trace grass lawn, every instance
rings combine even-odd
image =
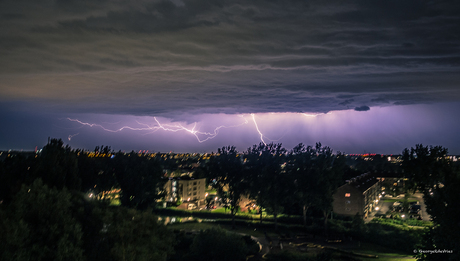
[[[121,203],[120,199],[113,199],[110,203],[111,206],[120,206],[121,204]]]
[[[215,213],[221,213],[230,214],[230,210],[227,209],[227,210],[224,208],[217,208],[219,209],[215,209],[210,212]]]
[[[217,194],[217,190],[213,189],[206,189],[205,192],[211,195],[216,195]]]

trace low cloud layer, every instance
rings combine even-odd
[[[366,111],[370,110],[370,107],[368,106],[362,105],[364,106],[355,107],[354,110],[357,111]]]
[[[323,112],[353,109],[366,112],[370,107],[455,101],[460,101],[460,67],[459,35],[460,27],[460,4],[456,2],[399,1],[371,2],[362,0],[348,1],[205,1],[201,0],[149,1],[88,1],[19,0],[0,2],[0,102],[13,101],[44,109],[78,113],[95,113],[161,116],[179,119],[185,114],[218,113],[298,112]]]

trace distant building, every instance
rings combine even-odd
[[[381,188],[379,180],[372,174],[366,173],[347,181],[347,183],[339,187],[333,197],[333,211],[337,214],[351,216],[358,214],[365,218],[373,211],[380,198]]]
[[[193,202],[203,202],[205,198],[206,178],[196,179],[185,177],[180,178],[171,178],[167,181],[165,185],[166,197],[166,201],[171,202],[175,202],[179,200],[186,202],[186,201]]]

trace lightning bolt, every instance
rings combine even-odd
[[[255,125],[256,129],[260,136],[261,141],[265,144],[263,145],[267,145],[263,138],[264,135],[262,133],[259,129],[257,123],[255,119],[255,115],[253,114],[251,114],[253,121]]]
[[[109,129],[106,128],[99,124],[94,124],[83,122],[77,119],[75,119],[67,118],[67,120],[79,123],[79,124],[91,127],[99,127],[105,131],[112,132],[119,132],[126,129],[137,131],[143,131],[152,129],[150,127],[144,128],[135,128],[127,126],[124,126],[118,129],[113,130]]]
[[[245,121],[239,124],[230,126],[221,125],[217,127],[211,132],[205,132],[196,130],[197,124],[195,121],[192,128],[187,128],[180,124],[162,124],[155,116],[153,118],[157,124],[152,126],[148,124],[136,121],[138,124],[146,127],[137,128],[128,126],[124,126],[120,128],[116,129],[109,129],[99,124],[89,123],[85,122],[75,119],[67,118],[67,120],[78,123],[85,126],[94,127],[98,127],[105,131],[112,132],[119,132],[124,130],[143,131],[150,131],[148,134],[155,132],[160,129],[166,131],[173,132],[184,131],[194,135],[198,142],[202,143],[211,139],[215,138],[218,134],[220,129],[225,128],[233,128],[248,124],[248,120],[242,115],[238,115]],[[70,140],[72,137],[77,135],[69,135],[68,139]]]
[[[250,116],[254,124],[255,130],[258,134],[261,142],[266,145],[268,141],[279,141],[285,136],[286,132],[278,140],[273,140],[263,134],[259,126],[254,113],[238,115],[242,120],[242,122],[238,124],[229,126],[223,125],[217,126],[211,131],[200,131],[197,122],[195,122],[189,127],[179,123],[163,123],[156,117],[152,117],[153,119],[152,123],[144,123],[136,121],[140,127],[134,127],[125,125],[119,128],[107,128],[100,124],[84,122],[78,119],[66,118],[67,120],[78,123],[83,126],[87,126],[93,128],[99,128],[105,131],[114,133],[123,131],[124,130],[140,131],[144,132],[143,135],[151,134],[160,130],[168,132],[185,132],[194,136],[199,143],[202,143],[215,138],[218,135],[220,130],[224,128],[235,128],[249,123],[248,116]],[[298,113],[306,117],[316,117],[320,115],[331,114],[332,112],[326,113]],[[68,136],[69,141],[75,136],[79,135],[79,133]]]
[[[79,133],[75,133],[77,134],[70,135],[68,136],[68,140],[71,141],[71,139],[75,136],[79,135]]]
[[[271,139],[266,136],[261,132],[255,119],[255,114],[251,114],[254,124],[258,133],[259,133],[261,141],[265,144],[263,145],[267,145],[265,141],[264,142],[264,137],[268,140],[274,142],[281,140],[285,135],[285,133],[278,139],[274,140],[276,139]]]

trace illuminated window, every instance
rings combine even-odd
[[[352,195],[349,193],[345,193],[345,197],[350,197]]]

